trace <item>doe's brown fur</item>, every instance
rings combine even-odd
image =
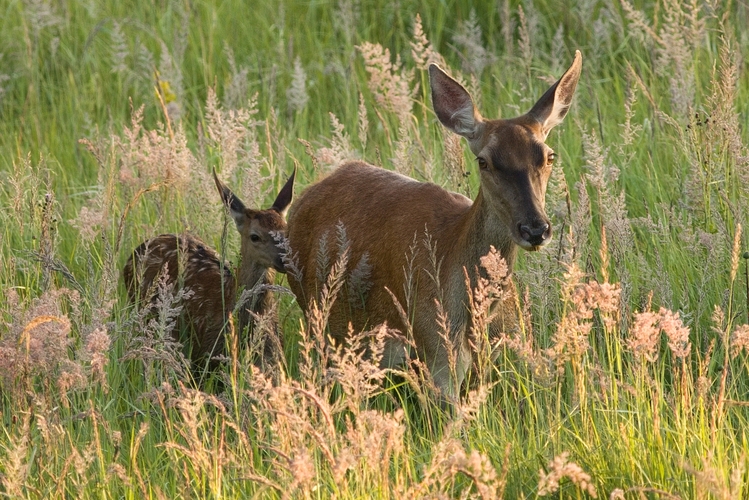
[[[288,213],[288,240],[302,274],[300,281],[289,275],[290,286],[305,309],[318,297],[320,285],[315,273],[321,239],[343,224],[348,241],[349,270],[365,260],[369,267],[369,288],[359,305],[338,299],[330,312],[329,325],[333,338],[345,343],[349,322],[357,332],[385,322],[405,334],[407,327],[393,301],[393,297],[404,306],[409,305],[410,323],[417,354],[426,364],[434,380],[447,398],[455,398],[472,361],[468,335],[471,320],[465,278],[466,271],[474,287],[481,258],[494,246],[512,269],[518,247],[534,251],[549,242],[552,227],[544,211],[544,197],[555,153],[544,143],[549,131],[563,120],[571,102],[581,71],[582,59],[578,50],[568,71],[546,92],[526,115],[506,120],[483,119],[466,90],[434,64],[428,68],[436,117],[450,130],[466,138],[479,166],[480,188],[474,201],[433,184],[420,182],[394,172],[359,162],[346,163],[302,193]],[[404,338],[392,338],[386,345],[384,364],[397,367],[407,358]],[[448,317],[447,339],[439,333],[437,299]],[[432,248],[414,247],[414,241],[424,241],[427,235]]]

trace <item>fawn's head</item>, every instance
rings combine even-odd
[[[581,72],[582,56],[577,50],[573,63],[561,78],[549,88],[528,113],[510,120],[490,120],[482,117],[465,88],[434,64],[429,67],[433,104],[438,118],[447,128],[466,138],[479,166],[481,190],[484,200],[499,217],[508,229],[513,242],[527,250],[536,250],[548,243],[551,237],[551,225],[544,209],[546,188],[555,156],[553,150],[544,143],[551,129],[562,121],[568,110]]]
[[[282,250],[279,246],[278,235],[286,232],[285,212],[292,201],[295,170],[278,194],[273,204],[269,209],[257,210],[246,208],[242,201],[226,186],[219,180],[214,169],[213,175],[216,185],[223,201],[235,223],[241,238],[241,254],[243,263],[254,262],[264,267],[271,268],[283,273],[285,269],[282,258]]]

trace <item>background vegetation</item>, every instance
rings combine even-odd
[[[742,498],[746,496],[749,417],[746,236],[749,201],[749,5],[744,1],[580,1],[571,5],[543,0],[485,2],[357,1],[214,2],[195,0],[153,2],[0,0],[0,494],[8,497],[195,498],[241,497],[298,498],[537,498]],[[292,296],[281,294],[278,315],[286,349],[283,364],[266,372],[253,367],[245,350],[233,350],[222,377],[224,390],[201,392],[185,377],[183,356],[164,333],[179,305],[166,303],[158,322],[127,304],[119,279],[124,260],[138,243],[158,233],[192,231],[234,261],[239,246],[208,173],[214,166],[249,206],[267,206],[296,164],[299,168],[297,192],[346,158],[359,158],[473,196],[477,189],[476,169],[463,144],[440,127],[431,110],[425,64],[437,60],[468,87],[486,117],[511,117],[526,111],[571,62],[575,49],[583,51],[583,73],[571,112],[547,140],[559,157],[546,200],[556,240],[541,253],[521,254],[515,273],[524,317],[524,331],[501,336],[491,382],[477,385],[450,416],[435,408],[423,377],[413,370],[382,384],[386,374],[352,352],[326,349],[323,330],[306,326]]]

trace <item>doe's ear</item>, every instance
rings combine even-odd
[[[429,64],[429,74],[433,105],[436,115],[442,124],[455,133],[465,137],[470,141],[479,135],[483,125],[483,119],[475,106],[469,93],[465,88],[435,64]]]
[[[536,120],[543,127],[544,135],[548,135],[552,128],[561,123],[569,108],[581,73],[582,63],[581,51],[577,50],[573,61],[571,65],[560,79],[547,90],[544,94],[528,113],[528,115]]]
[[[235,222],[238,228],[243,221],[246,215],[246,209],[243,203],[230,189],[219,180],[214,167],[213,172],[213,177],[218,190],[224,204],[226,206]]]
[[[293,197],[293,189],[296,171],[296,165],[291,175],[285,184],[279,192],[271,208],[273,210],[283,215],[289,207]]]

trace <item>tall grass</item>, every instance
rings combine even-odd
[[[749,414],[747,213],[749,209],[749,34],[749,8],[745,2],[578,2],[570,7],[543,0],[483,2],[254,2],[66,2],[4,0],[0,6],[0,492],[10,498],[74,497],[449,498],[746,498]],[[576,48],[583,52],[583,74],[567,121],[547,140],[559,156],[547,195],[547,210],[554,221],[555,241],[540,253],[521,254],[515,270],[523,328],[498,336],[492,368],[448,415],[435,404],[428,376],[418,363],[400,373],[385,373],[376,364],[387,329],[357,333],[349,349],[326,343],[326,313],[342,284],[345,255],[320,255],[328,298],[311,311],[301,311],[289,295],[279,294],[279,327],[285,336],[286,356],[275,369],[259,370],[231,331],[226,365],[215,376],[217,390],[204,392],[191,382],[180,347],[166,333],[169,319],[179,312],[179,291],[161,297],[162,315],[149,319],[127,304],[119,273],[131,249],[158,233],[191,230],[233,260],[238,247],[208,173],[214,166],[249,206],[266,206],[296,164],[298,190],[352,156],[470,195],[477,193],[476,169],[464,146],[438,125],[431,108],[425,64],[436,60],[467,86],[487,116],[511,117],[526,111],[569,63]],[[359,270],[357,286],[366,287],[367,266]]]

